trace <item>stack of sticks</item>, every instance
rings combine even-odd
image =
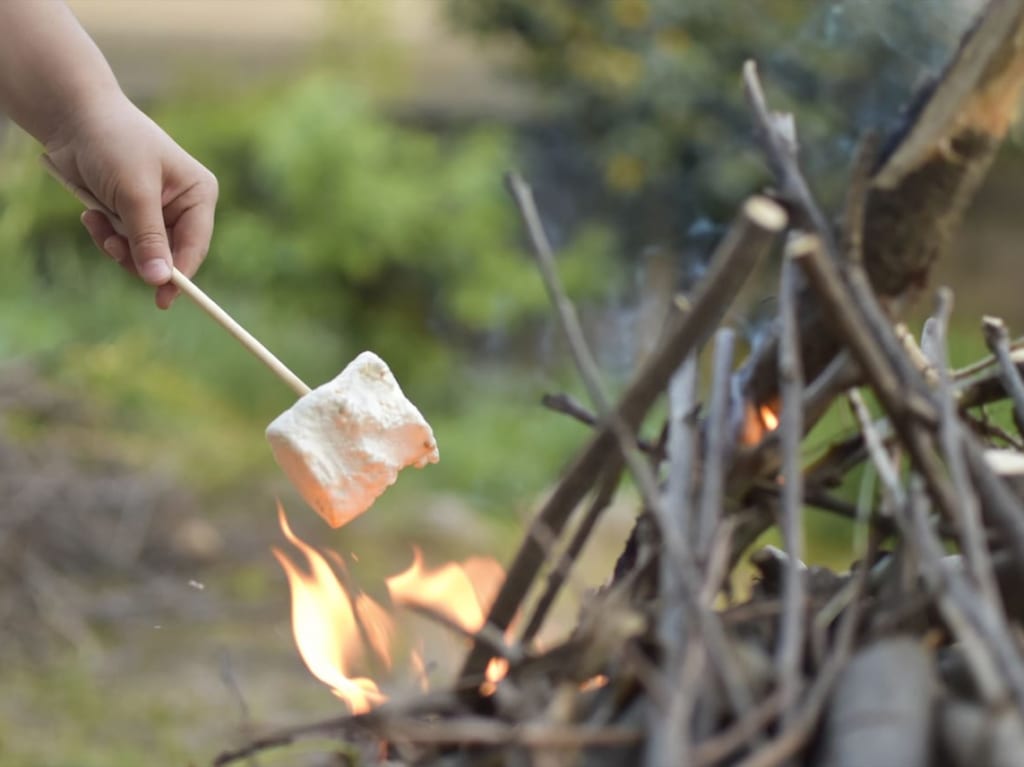
[[[920,94],[900,131],[883,142],[866,136],[855,160],[845,204],[836,225],[820,209],[800,168],[795,120],[770,110],[753,62],[742,74],[757,131],[777,186],[744,202],[695,292],[679,300],[661,342],[617,400],[610,398],[565,291],[529,187],[515,174],[508,179],[539,268],[591,403],[588,409],[558,397],[551,402],[591,424],[594,432],[535,516],[453,690],[351,716],[278,731],[217,758],[219,766],[307,736],[339,737],[370,764],[465,765],[676,765],[972,767],[1020,764],[1024,750],[1024,468],[1024,354],[998,318],[984,318],[983,333],[993,355],[963,371],[950,371],[946,349],[953,294],[943,288],[919,340],[897,322],[945,249],[1011,123],[1024,77],[1024,0],[993,0],[982,12],[943,75]],[[573,635],[559,646],[538,651],[535,640],[595,525],[614,497],[625,471],[643,502],[637,523],[606,585],[584,607]],[[721,323],[748,276],[773,249],[783,254],[774,334],[736,368],[734,331]],[[853,518],[862,533],[860,549],[847,572],[804,566],[801,516],[808,505]],[[829,409],[845,399],[859,428],[808,461],[802,439]],[[835,486],[861,469],[875,473],[878,489],[853,503],[838,496]],[[636,436],[657,400],[669,402],[660,440],[644,442]],[[482,687],[485,669],[494,656],[509,661],[508,676],[494,689]],[[735,573],[749,559],[758,575],[748,596],[735,598]],[[1014,423],[997,425],[987,417],[986,406],[1010,400]],[[772,525],[778,528],[783,547],[749,548]],[[706,404],[697,399],[702,362],[711,384]]]

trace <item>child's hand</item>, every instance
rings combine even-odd
[[[104,57],[62,1],[53,0],[0,0],[0,109],[42,143],[61,176],[72,184],[83,187],[121,219],[126,237],[120,236],[102,213],[87,212],[81,220],[99,247],[149,284],[157,286],[156,301],[161,308],[168,308],[177,291],[169,282],[172,263],[191,278],[206,255],[212,232],[218,185],[213,175],[180,147],[125,97]]]
[[[156,303],[166,309],[178,292],[169,282],[172,264],[191,278],[205,257],[211,240],[218,189],[214,175],[182,149],[150,119],[119,92],[88,105],[83,114],[72,117],[46,146],[51,159],[65,179],[88,190],[122,220],[125,237],[118,234],[102,212],[87,211],[81,219],[98,248],[156,289]]]

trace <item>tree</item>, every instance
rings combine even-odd
[[[536,147],[538,174],[560,173],[585,202],[585,214],[614,218],[634,254],[652,243],[681,249],[694,222],[730,213],[739,198],[766,181],[760,160],[751,151],[750,119],[742,99],[739,72],[744,59],[757,58],[776,104],[797,114],[808,168],[825,199],[835,199],[856,138],[867,128],[887,128],[916,82],[940,65],[977,4],[972,0],[930,0],[909,4],[888,0],[852,0],[824,3],[814,0],[546,0],[451,0],[452,17],[461,25],[484,35],[513,38],[524,51],[523,70],[551,94],[554,106]]]

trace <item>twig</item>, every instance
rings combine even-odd
[[[743,78],[746,95],[752,108],[766,154],[773,167],[774,174],[779,181],[782,193],[796,202],[817,235],[826,243],[828,252],[833,255],[838,252],[831,229],[825,216],[817,204],[803,175],[799,169],[797,157],[798,150],[795,125],[792,115],[771,111],[767,105],[756,63],[748,59],[743,66]]]
[[[961,544],[968,568],[984,599],[1001,612],[1002,602],[995,581],[994,570],[985,539],[985,533],[978,506],[978,499],[971,484],[964,456],[962,425],[958,419],[949,372],[947,345],[948,324],[952,308],[952,292],[947,288],[938,290],[936,311],[933,316],[934,346],[932,353],[939,379],[940,435],[950,476],[956,489],[959,500],[956,519],[961,536]]]
[[[729,232],[716,249],[710,269],[693,298],[690,311],[679,317],[658,350],[650,356],[619,402],[617,413],[626,424],[634,428],[646,414],[679,364],[694,350],[701,348],[718,324],[754,266],[767,251],[776,236],[786,225],[786,213],[776,204],[765,198],[755,197],[747,201]],[[590,441],[568,469],[562,480],[539,511],[531,525],[541,525],[558,535],[581,499],[591,487],[593,477],[614,449],[615,441],[609,429],[604,426]],[[529,531],[508,569],[506,579],[493,604],[487,620],[501,631],[505,630],[532,584],[543,559],[543,551]],[[476,644],[464,664],[462,675],[473,677],[481,674],[489,659],[486,648]]]
[[[881,437],[871,418],[863,398],[858,390],[852,388],[847,395],[850,406],[861,432],[867,452],[879,476],[892,506],[902,506],[907,498],[900,480],[898,469],[885,448]]]
[[[832,361],[804,390],[802,410],[805,431],[813,427],[828,410],[836,396],[860,382],[862,378],[857,367],[845,350],[835,356]],[[728,484],[731,489],[738,483],[748,482],[753,477],[761,477],[774,474],[781,464],[781,439],[778,428],[765,436],[753,449],[741,450],[732,464]]]
[[[796,310],[798,273],[793,258],[800,249],[808,245],[803,237],[796,237],[787,244],[780,285],[780,327],[779,364],[781,397],[782,403],[779,428],[783,455],[781,527],[785,550],[788,556],[783,585],[783,608],[776,654],[780,689],[784,708],[783,722],[790,722],[799,696],[804,636],[805,589],[804,585],[802,516],[803,494],[803,475],[800,456],[800,446],[803,434],[803,374],[799,355],[800,343]]]
[[[1008,333],[1006,326],[1002,319],[991,316],[985,316],[982,321],[984,338],[989,349],[994,356],[998,364],[1000,376],[1004,389],[1010,394],[1014,407],[1015,421],[1019,431],[1024,423],[1024,382],[1018,369],[1014,363],[1010,349]]]
[[[533,252],[546,289],[570,348],[576,367],[601,420],[611,431],[618,445],[619,451],[632,476],[646,508],[655,509],[661,502],[654,473],[649,464],[639,453],[634,432],[636,424],[628,424],[613,406],[601,380],[601,375],[587,342],[575,308],[568,296],[557,272],[553,253],[537,209],[531,188],[518,174],[509,173],[506,180],[528,233]]]
[[[825,705],[834,686],[849,660],[852,651],[861,610],[861,599],[863,595],[871,560],[871,556],[863,558],[855,571],[853,593],[849,606],[840,621],[832,651],[818,672],[817,677],[808,689],[805,697],[790,723],[763,747],[737,763],[737,767],[777,767],[797,753],[811,737],[818,722],[824,712]]]
[[[701,637],[695,631],[684,631],[677,644],[669,649],[677,656],[670,659],[666,667],[667,678],[670,682],[670,696],[665,709],[652,708],[645,762],[646,767],[672,767],[691,763],[691,719],[700,695],[693,693],[701,688],[701,680],[705,673],[706,651]]]
[[[920,419],[935,422],[936,414],[928,401],[914,396],[915,386],[908,392],[906,386],[901,384],[892,366],[864,325],[863,316],[848,294],[845,284],[833,262],[818,249],[799,256],[821,299],[830,309],[829,314],[841,336],[845,338],[865,375],[871,382],[883,406],[925,480],[934,499],[947,518],[955,519],[958,499],[930,442],[922,428]]]
[[[333,720],[268,736],[235,751],[224,752],[215,759],[212,767],[220,767],[250,756],[256,752],[290,744],[299,739],[349,732],[372,736],[384,740],[418,745],[521,746],[539,750],[573,750],[585,747],[606,747],[631,745],[642,740],[642,733],[638,728],[612,725],[597,727],[532,723],[509,724],[493,719],[474,717],[435,721],[396,716],[376,717],[370,713],[347,721]]]
[[[704,464],[696,529],[692,529],[692,535],[696,542],[695,553],[700,560],[706,559],[717,522],[722,512],[727,454],[732,448],[734,440],[728,427],[731,400],[729,383],[735,342],[735,332],[728,328],[722,328],[715,334],[712,379],[712,389],[705,432]]]
[[[240,686],[234,670],[230,654],[226,649],[222,649],[219,654],[220,678],[231,695],[238,702],[240,723],[242,731],[249,733],[252,729],[252,720],[250,708]],[[254,755],[249,758],[250,767],[259,767],[258,761]]]
[[[537,601],[519,641],[525,646],[529,644],[541,628],[560,591],[604,510],[606,509],[614,495],[621,473],[621,459],[616,457],[609,466],[604,469],[597,489],[584,516],[554,568],[549,575],[546,588]]]
[[[335,717],[293,727],[283,728],[253,740],[239,748],[222,752],[212,761],[212,767],[220,767],[249,758],[260,752],[289,745],[303,739],[327,737],[364,737],[389,720],[403,721],[411,717],[422,715],[443,715],[458,711],[456,699],[449,692],[424,695],[412,700],[399,703],[389,703],[365,713]]]
[[[1007,488],[1003,480],[996,475],[984,454],[984,450],[970,434],[964,434],[963,444],[965,456],[974,486],[986,512],[1003,532],[1018,561],[1024,561],[1024,507],[1019,497]]]
[[[542,396],[541,404],[552,411],[564,414],[588,426],[595,427],[599,425],[599,420],[593,413],[572,397],[564,392],[555,394],[547,393]],[[637,447],[643,452],[660,459],[662,451],[659,446],[639,436],[636,440]]]
[[[400,607],[427,619],[463,638],[486,645],[491,652],[513,664],[521,662],[525,656],[522,650],[518,645],[509,645],[502,636],[495,631],[492,626],[486,624],[477,631],[469,630],[456,620],[428,604],[412,601],[401,601],[396,603]]]
[[[848,767],[855,764],[876,765],[888,763],[902,767],[929,767],[932,763],[932,710],[936,694],[930,649],[915,636],[892,636],[878,639],[859,649],[842,675],[831,698],[821,730],[816,763],[828,767]]]
[[[992,423],[986,417],[978,417],[967,411],[961,411],[961,416],[969,427],[981,437],[988,437],[1000,440],[1016,450],[1024,452],[1024,440],[1012,434],[997,424]]]
[[[653,472],[636,448],[633,424],[628,424],[617,410],[612,410],[600,379],[600,374],[584,337],[574,308],[566,295],[554,266],[554,260],[528,185],[515,174],[509,174],[508,183],[530,234],[530,239],[547,289],[556,308],[560,322],[569,342],[578,370],[603,421],[611,430],[646,507],[652,510],[656,519],[663,518],[662,502]],[[699,613],[702,627],[718,655],[714,655],[732,706],[740,714],[751,706],[750,694],[742,677],[727,657],[728,645],[720,625],[709,610],[702,609],[695,585],[694,573],[682,571],[689,563],[677,563],[685,585],[684,590],[691,608]]]
[[[953,375],[956,386],[959,406],[963,409],[983,406],[1006,398],[1010,393],[1003,380],[1003,367],[996,358],[989,356],[965,368],[958,369]],[[1021,374],[1024,369],[1024,338],[1010,344],[1008,355],[1010,364]]]
[[[485,746],[515,745],[537,750],[573,750],[585,747],[607,747],[631,745],[641,741],[643,734],[639,728],[626,726],[604,725],[599,727],[531,722],[511,724],[494,719],[479,717],[464,717],[459,719],[428,722],[416,719],[398,719],[384,720],[373,727],[375,734],[385,739],[423,745],[452,745]]]
[[[660,507],[665,517],[659,521],[668,561],[679,560],[688,556],[690,531],[696,527],[690,518],[694,510],[694,468],[697,450],[696,406],[697,396],[697,358],[691,354],[671,378],[669,385],[668,475],[665,485],[664,503]],[[672,592],[676,573],[674,568],[663,566],[661,571],[665,584],[664,591]]]
[[[646,761],[647,767],[662,767],[687,763],[689,750],[689,721],[694,697],[685,681],[688,660],[697,649],[700,640],[685,622],[684,570],[677,564],[681,561],[693,561],[688,541],[693,503],[693,474],[697,437],[694,419],[697,391],[697,359],[691,354],[671,378],[668,393],[669,406],[667,448],[669,466],[663,502],[658,506],[663,549],[659,561],[659,591],[662,607],[658,620],[658,638],[662,648],[665,679],[677,681],[668,685],[669,697],[666,707],[653,707]]]
[[[804,504],[851,521],[857,521],[858,510],[856,505],[840,498],[831,495],[819,488],[807,486],[804,493]],[[782,490],[777,484],[763,480],[752,486],[752,496],[755,501],[762,499],[769,503],[779,503]],[[883,517],[876,517],[871,520],[871,524],[882,534],[892,533],[893,526],[892,521]]]
[[[963,600],[955,597],[963,594],[963,589],[957,589],[954,583],[955,576],[943,564],[942,545],[930,530],[927,509],[927,496],[920,490],[921,478],[915,475],[911,479],[907,505],[895,510],[897,519],[901,524],[903,540],[914,549],[920,563],[924,581],[935,597],[937,605],[946,623],[961,645],[982,697],[989,703],[1000,702],[1005,699],[1007,687],[997,668],[992,652],[982,637],[981,631],[969,618]]]
[[[745,717],[739,719],[712,737],[700,742],[694,750],[693,763],[696,767],[712,767],[742,748],[749,745],[753,739],[777,718],[784,706],[782,691],[778,691],[761,700]]]

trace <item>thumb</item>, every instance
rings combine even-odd
[[[167,283],[171,277],[172,258],[165,226],[159,190],[138,187],[125,190],[117,213],[122,219],[132,258],[139,275],[148,285],[161,285]]]

